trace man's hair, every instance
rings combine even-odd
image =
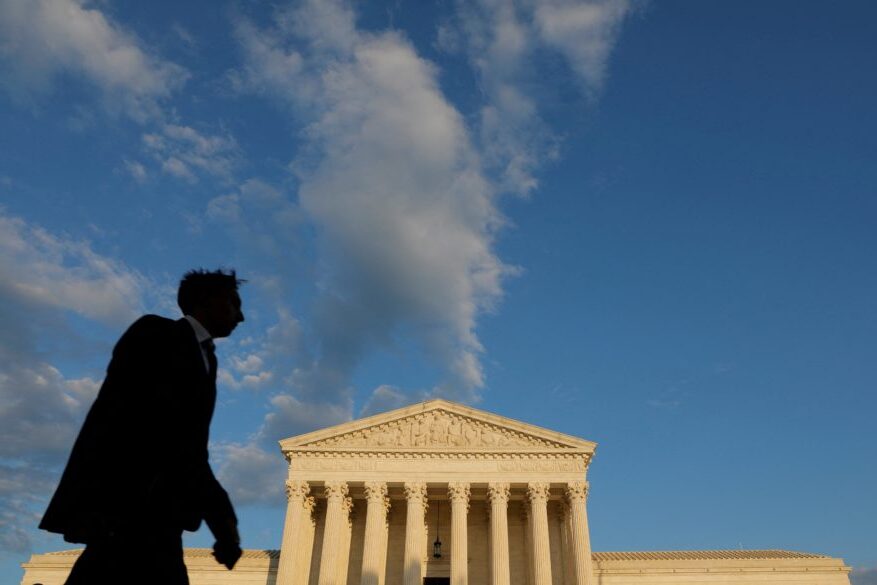
[[[247,281],[236,278],[236,273],[233,269],[226,271],[221,269],[214,271],[209,271],[202,269],[194,269],[187,272],[180,281],[177,298],[178,305],[184,314],[189,314],[211,297],[215,295],[236,291],[239,285]]]

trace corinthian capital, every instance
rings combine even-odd
[[[287,480],[285,484],[287,500],[291,502],[295,500],[304,500],[308,495],[310,491],[310,487],[308,483],[304,481],[292,480]]]
[[[550,493],[550,484],[543,482],[530,482],[527,487],[527,497],[530,502],[544,502],[548,500]]]
[[[403,487],[406,499],[409,501],[416,501],[418,500],[425,503],[427,499],[427,490],[425,482],[405,482]]]
[[[565,489],[565,495],[570,504],[580,501],[585,501],[587,497],[589,489],[589,483],[585,481],[580,482],[570,482]]]
[[[386,482],[365,482],[364,489],[369,506],[373,505],[382,504],[387,511],[391,505],[388,497],[388,490]]]
[[[346,482],[338,481],[330,481],[325,483],[324,492],[327,499],[344,498],[348,495],[348,487]]]
[[[380,501],[387,497],[388,490],[386,482],[369,482],[365,482],[364,487],[366,498],[369,502],[376,501],[374,502]]]
[[[488,494],[487,492],[488,500],[492,503],[507,503],[510,495],[510,487],[508,483],[494,482],[488,483]]]
[[[462,502],[468,505],[470,494],[470,486],[468,483],[460,482],[453,482],[448,484],[448,493],[449,499],[453,502]]]

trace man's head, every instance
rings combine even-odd
[[[181,280],[177,295],[178,304],[183,313],[191,316],[198,320],[214,338],[227,337],[244,318],[241,308],[241,300],[237,291],[239,285],[245,281],[237,278],[234,270],[226,272],[222,270],[210,271],[201,269],[188,271]]]

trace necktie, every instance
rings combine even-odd
[[[200,343],[206,354],[209,366],[209,372],[211,379],[215,381],[217,372],[217,360],[215,354],[215,344],[212,339],[207,339]]]

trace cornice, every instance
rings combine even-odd
[[[405,449],[393,450],[369,449],[331,449],[298,448],[288,450],[284,454],[288,462],[298,459],[431,459],[476,460],[584,460],[586,464],[590,463],[594,453],[579,450],[573,451],[550,451],[528,450],[506,451],[449,451],[436,449],[432,450]]]

